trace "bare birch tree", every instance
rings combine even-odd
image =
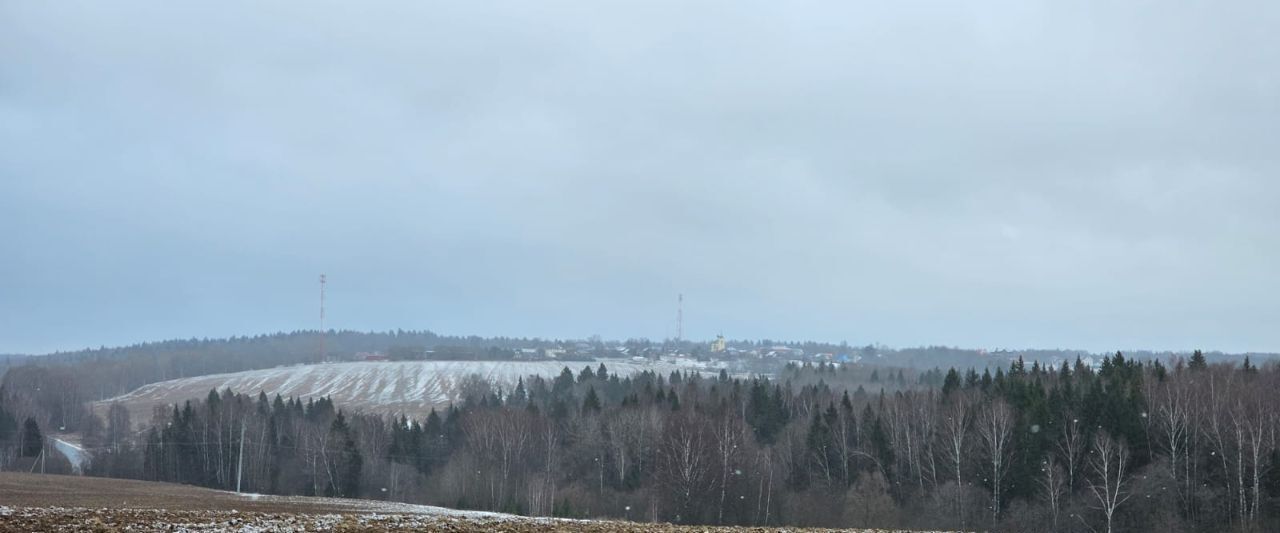
[[[1113,521],[1116,511],[1130,496],[1124,486],[1126,479],[1129,456],[1128,446],[1100,431],[1095,436],[1089,462],[1093,475],[1090,480],[1089,489],[1096,499],[1105,517],[1105,531],[1109,533],[1113,532]]]
[[[1066,494],[1066,483],[1061,466],[1052,454],[1047,454],[1041,465],[1041,476],[1036,480],[1039,486],[1052,515],[1054,528],[1058,527],[1059,513],[1063,499]]]
[[[726,412],[713,424],[712,433],[717,460],[720,472],[719,489],[719,500],[717,510],[717,523],[723,523],[726,494],[730,481],[730,476],[734,474],[735,466],[738,456],[742,451],[746,441],[746,427],[743,421],[733,412]]]
[[[706,479],[711,467],[710,448],[705,430],[695,421],[683,416],[672,419],[666,430],[661,449],[665,480],[670,489],[680,511],[676,518],[683,520],[689,519],[693,503],[705,488]]]
[[[963,469],[963,464],[968,452],[968,438],[973,417],[968,396],[962,392],[952,395],[941,420],[941,433],[944,439],[944,452],[955,480],[956,486],[956,499],[955,504],[957,516],[962,527],[965,523],[965,511],[963,507],[962,489],[963,485],[962,475]]]
[[[1079,479],[1079,474],[1085,452],[1086,444],[1082,429],[1078,418],[1071,416],[1063,423],[1062,434],[1056,445],[1065,470],[1068,493],[1074,493]]]
[[[1156,421],[1162,447],[1169,455],[1169,463],[1170,473],[1175,485],[1175,491],[1179,499],[1179,504],[1185,508],[1190,497],[1189,488],[1182,481],[1189,471],[1182,463],[1191,459],[1188,453],[1190,428],[1190,419],[1192,408],[1192,397],[1185,380],[1173,378],[1165,381],[1152,392],[1155,405]]]
[[[1003,484],[1012,455],[1013,449],[1011,442],[1013,419],[1012,413],[1007,404],[997,399],[990,402],[980,413],[976,426],[977,432],[984,456],[987,471],[992,490],[992,509],[993,517],[998,517],[1001,509]]]

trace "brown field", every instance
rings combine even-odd
[[[379,502],[330,498],[292,498],[268,496],[253,497],[187,485],[130,480],[5,472],[0,474],[0,505],[11,507],[61,507],[163,509],[191,511],[218,511],[315,513],[371,512]]]
[[[775,528],[692,527],[628,522],[532,518],[367,500],[245,495],[175,484],[97,478],[11,473],[0,473],[0,532],[114,532],[118,531],[261,532],[331,531],[348,532],[399,531],[498,532],[538,532],[569,531],[591,533],[636,532],[748,532],[779,531]]]

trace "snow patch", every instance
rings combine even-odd
[[[404,414],[416,417],[424,416],[432,408],[439,408],[462,399],[461,386],[469,376],[476,375],[507,391],[512,390],[519,379],[534,375],[553,378],[567,367],[576,375],[585,366],[596,369],[602,362],[512,361],[400,361],[396,362],[358,362],[302,365],[177,379],[146,385],[126,394],[99,402],[98,407],[102,409],[114,402],[120,402],[130,409],[135,421],[149,421],[153,408],[204,397],[211,389],[222,390],[229,388],[235,392],[252,395],[264,392],[269,396],[297,397],[302,399],[331,396],[336,405],[344,409],[384,414]],[[651,370],[664,376],[673,371],[690,371],[711,374],[719,370],[712,365],[686,359],[657,361],[603,360],[609,373],[624,376]]]
[[[65,456],[70,463],[75,474],[82,474],[84,465],[88,462],[88,453],[82,448],[70,442],[54,437],[53,440],[56,449]]]

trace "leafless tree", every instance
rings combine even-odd
[[[963,485],[962,474],[964,461],[968,453],[968,445],[967,441],[973,418],[968,395],[960,392],[952,395],[941,419],[941,433],[944,440],[944,453],[954,475],[957,497],[955,502],[957,515],[962,528],[965,523],[965,513],[960,489]]]
[[[892,446],[897,452],[894,457],[896,465],[885,465],[909,475],[913,472],[914,456],[917,451],[910,424],[911,408],[899,392],[888,398],[884,405],[884,419]],[[902,488],[900,483],[896,488],[899,496]]]
[[[522,474],[524,468],[525,454],[531,440],[533,426],[530,414],[523,410],[503,409],[497,419],[498,423],[497,434],[500,465],[499,502],[506,501],[509,480],[513,477],[513,469],[519,469]]]
[[[557,450],[559,449],[560,433],[558,426],[553,422],[544,418],[537,418],[531,431],[538,447],[541,457],[543,471],[537,476],[530,480],[529,487],[530,513],[534,515],[551,516],[556,493]]]
[[[1003,483],[1013,451],[1010,441],[1012,432],[1013,418],[1010,408],[1002,401],[997,399],[991,401],[980,413],[976,427],[986,464],[986,468],[992,489],[992,507],[993,517],[998,517],[1001,509]]]
[[[1074,416],[1069,416],[1064,421],[1061,436],[1057,443],[1058,452],[1065,469],[1067,484],[1068,493],[1074,493],[1076,488],[1086,446],[1085,439],[1079,419]]]
[[[464,419],[463,428],[468,442],[479,459],[484,470],[488,471],[490,507],[496,509],[504,503],[508,496],[508,484],[512,477],[514,468],[520,465],[532,436],[532,425],[528,413],[522,410],[510,409],[493,409],[478,412]]]
[[[936,487],[938,475],[935,448],[938,436],[939,405],[932,391],[925,393],[912,393],[915,405],[911,422],[911,427],[915,432],[919,443],[916,462],[917,468],[917,477],[921,491],[925,490],[926,477],[930,487]]]
[[[120,446],[131,434],[130,412],[123,405],[117,402],[110,403],[107,413],[107,425],[106,444],[110,446],[112,450],[118,452]]]
[[[1241,523],[1252,523],[1257,519],[1260,505],[1262,476],[1266,467],[1263,455],[1270,450],[1268,435],[1275,434],[1267,426],[1274,419],[1272,413],[1267,412],[1265,400],[1268,393],[1260,389],[1255,380],[1239,384],[1239,389],[1234,406],[1231,410],[1231,434],[1236,452],[1236,475],[1238,515]]]
[[[1090,480],[1089,489],[1098,502],[1105,517],[1106,532],[1113,532],[1113,519],[1118,508],[1129,499],[1130,495],[1125,488],[1129,455],[1129,450],[1126,444],[1111,437],[1100,430],[1095,436],[1089,462],[1093,475]]]
[[[859,445],[858,439],[859,435],[855,416],[852,412],[842,409],[839,414],[832,429],[836,448],[839,455],[841,479],[844,487],[851,486],[854,474],[852,462]]]
[[[1066,483],[1062,469],[1052,454],[1047,454],[1041,465],[1041,475],[1037,481],[1046,502],[1049,506],[1053,519],[1054,529],[1058,527],[1059,512],[1063,499],[1066,494]]]
[[[1188,454],[1192,405],[1192,396],[1186,380],[1174,375],[1154,388],[1151,395],[1155,407],[1156,423],[1163,449],[1169,454],[1169,464],[1171,477],[1174,481],[1180,504],[1185,507],[1190,497],[1189,487],[1182,481],[1190,471],[1183,463],[1192,460]]]
[[[756,458],[757,471],[762,473],[760,477],[755,514],[755,524],[760,525],[767,525],[769,520],[772,499],[774,472],[774,458],[775,448],[767,448],[758,452]]]
[[[1211,455],[1217,458],[1224,473],[1233,472],[1231,462],[1239,443],[1228,424],[1232,417],[1232,403],[1230,395],[1235,386],[1233,372],[1220,372],[1224,369],[1211,368],[1206,371],[1207,386],[1202,397],[1201,407],[1205,414],[1201,418],[1201,431],[1210,447]],[[1230,475],[1223,476],[1225,490],[1230,494],[1238,492],[1236,480]],[[1226,499],[1234,517],[1233,520],[1239,518],[1239,501],[1230,497]]]
[[[637,453],[633,446],[634,439],[633,434],[639,430],[639,416],[637,410],[632,409],[619,412],[605,422],[605,444],[609,451],[616,477],[616,482],[619,487],[623,486],[632,460]]]
[[[719,499],[717,511],[717,523],[723,523],[726,494],[739,455],[744,449],[746,441],[746,426],[742,419],[734,412],[726,412],[712,425],[712,434],[717,463],[720,471],[719,488]]]
[[[680,511],[678,515],[681,519],[689,518],[696,498],[700,496],[706,485],[706,479],[712,465],[709,442],[705,430],[699,422],[687,416],[674,416],[666,429],[661,448],[665,481],[670,489]]]

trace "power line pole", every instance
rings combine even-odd
[[[324,324],[325,314],[325,297],[326,275],[322,273],[319,278],[320,290],[320,362],[327,362],[325,339],[326,333]]]
[[[236,492],[241,493],[242,468],[243,464],[243,454],[245,430],[245,423],[242,417],[242,424],[240,436],[237,471],[237,483]]]

